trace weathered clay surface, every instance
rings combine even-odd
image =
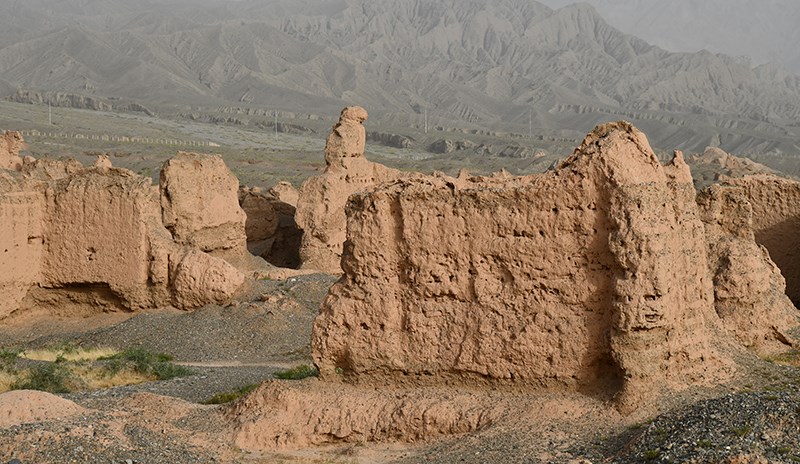
[[[0,135],[0,169],[13,170],[17,170],[21,169],[23,162],[19,155],[20,150],[24,145],[24,141],[20,133],[15,131],[8,131]]]
[[[27,190],[8,174],[0,170],[0,296],[0,318],[5,317],[19,307],[30,287],[41,279],[42,234],[44,207],[44,193],[33,190]]]
[[[104,310],[133,310],[174,304],[181,309],[192,309],[208,302],[219,302],[230,297],[245,277],[221,259],[210,257],[189,259],[189,250],[175,242],[161,223],[158,193],[149,180],[126,170],[106,166],[85,168],[75,161],[61,162],[32,160],[24,165],[21,173],[6,171],[0,174],[0,252],[0,287],[4,296],[0,305],[0,319],[23,307],[34,306],[52,308],[59,314],[69,313],[68,306],[94,307]],[[221,275],[229,279],[222,284],[214,278]]]
[[[64,420],[90,411],[68,400],[46,392],[26,390],[17,390],[0,394],[0,427],[7,428],[29,423],[54,420]]]
[[[280,182],[269,190],[269,193],[280,201],[296,208],[299,200],[299,193],[290,182]]]
[[[346,237],[346,224],[345,207],[348,197],[354,193],[368,190],[383,182],[411,175],[367,160],[364,156],[366,133],[362,124],[367,118],[367,112],[361,107],[348,107],[343,110],[339,120],[328,137],[325,150],[326,170],[322,175],[308,179],[301,187],[297,209],[296,220],[303,233],[300,255],[304,268],[316,269],[335,274],[342,273],[340,263],[342,252],[342,246]]]
[[[44,287],[55,288],[71,285],[89,285],[107,284],[112,292],[133,308],[152,307],[153,303],[148,283],[150,272],[150,237],[153,231],[158,229],[160,211],[150,181],[127,170],[114,170],[112,174],[97,169],[88,169],[80,173],[64,178],[49,185],[46,190],[45,246],[42,264],[42,278],[39,283]]]
[[[463,434],[489,426],[502,412],[502,408],[495,404],[482,402],[480,395],[448,392],[446,396],[410,390],[394,391],[382,391],[374,389],[344,389],[340,386],[316,382],[288,385],[282,382],[273,381],[264,383],[244,400],[236,403],[229,413],[236,429],[235,444],[243,450],[254,451],[292,449],[338,442],[361,443],[368,441],[415,441],[439,438],[446,435]]]
[[[244,282],[245,278],[244,274],[223,260],[216,258],[197,250],[192,250],[184,256],[177,267],[173,283],[175,306],[182,308],[197,308],[212,303],[219,304],[228,300]]]
[[[245,229],[247,240],[247,247],[251,254],[258,256],[268,254],[272,247],[278,226],[278,215],[273,205],[273,201],[258,188],[250,188],[242,186],[239,190],[239,204],[246,216]]]
[[[713,185],[702,192],[697,198],[705,228],[709,259],[709,268],[714,283],[715,307],[726,328],[743,344],[763,353],[785,350],[791,343],[788,330],[798,325],[798,312],[785,293],[785,280],[764,247],[756,243],[753,231],[753,212],[750,202],[740,189],[717,185]]]
[[[786,281],[786,292],[796,306],[800,306],[800,249],[798,236],[800,229],[800,182],[772,175],[758,175],[729,180],[725,185],[739,190],[748,200],[752,207],[753,217],[752,223],[756,241],[767,248],[771,258],[780,269]]]
[[[206,251],[241,249],[246,248],[245,214],[239,206],[238,197],[239,182],[233,173],[229,170],[220,156],[180,152],[176,156],[165,163],[160,176],[160,184],[163,224],[172,234],[176,242]]]
[[[455,179],[440,177],[399,180],[352,196],[347,208],[347,244],[342,261],[345,277],[332,288],[313,327],[312,352],[323,379],[343,378],[362,383],[393,381],[509,384],[615,390],[620,406],[629,409],[661,388],[678,388],[726,377],[730,363],[711,348],[711,338],[717,327],[703,225],[698,217],[690,171],[679,155],[669,166],[661,166],[643,134],[626,122],[598,126],[567,161],[556,170],[538,176]]]

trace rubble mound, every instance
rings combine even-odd
[[[19,155],[20,150],[24,145],[24,141],[22,136],[19,132],[13,131],[5,131],[0,137],[0,169],[13,170],[17,170],[21,169],[23,162]]]
[[[348,232],[342,263],[345,275],[331,290],[313,327],[312,351],[322,379],[368,384],[405,383],[420,384],[445,382],[462,385],[516,385],[530,388],[549,387],[612,393],[623,411],[666,389],[717,381],[731,375],[731,362],[713,348],[713,338],[719,327],[707,265],[706,242],[688,166],[678,154],[670,165],[661,166],[644,135],[628,123],[618,122],[597,127],[567,161],[554,171],[535,176],[454,179],[443,176],[398,180],[352,196],[347,206]]]
[[[768,174],[761,174],[727,181],[724,185],[740,192],[746,197],[752,208],[752,223],[756,242],[766,247],[772,260],[777,264],[786,280],[786,293],[796,306],[800,306],[800,247],[798,247],[798,234],[800,230],[800,182]]]
[[[366,130],[362,124],[367,118],[367,112],[361,107],[346,107],[341,113],[339,121],[334,125],[331,133],[328,137],[325,149],[326,169],[322,175],[310,178],[300,187],[300,198],[297,205],[296,220],[303,233],[300,255],[304,269],[315,269],[325,272],[337,274],[342,272],[340,265],[342,246],[346,237],[346,226],[345,205],[349,196],[354,193],[368,190],[383,182],[412,175],[366,160],[364,156],[366,137]]]
[[[759,174],[775,174],[773,170],[764,165],[748,159],[730,154],[717,147],[707,147],[702,154],[693,154],[687,158],[687,162],[690,166],[698,189],[704,188],[713,183],[720,182],[730,179]]]
[[[86,413],[88,411],[73,402],[45,392],[26,390],[16,390],[0,394],[0,427],[7,428],[23,424],[55,420],[63,420]]]

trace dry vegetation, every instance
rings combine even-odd
[[[64,393],[80,391],[90,391],[157,380],[163,380],[192,374],[190,369],[173,364],[170,356],[139,349],[122,351],[106,347],[97,347],[87,348],[62,345],[29,350],[7,348],[0,350],[0,393],[11,390],[22,389],[40,390],[55,393]]]

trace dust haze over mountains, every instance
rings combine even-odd
[[[694,52],[706,49],[710,51],[749,58],[755,66],[771,62],[779,63],[795,72],[800,71],[800,50],[796,46],[800,38],[800,30],[796,27],[800,20],[800,1],[786,0],[582,0],[595,7],[608,22],[622,31],[639,37],[653,44],[671,51]],[[560,8],[577,2],[573,0],[541,0],[552,8]]]
[[[21,101],[48,101],[54,92],[78,96],[132,101],[164,114],[182,107],[256,107],[317,114],[335,114],[343,105],[358,104],[370,109],[373,122],[403,127],[418,126],[425,111],[436,126],[487,129],[527,134],[531,125],[535,134],[547,133],[578,137],[599,122],[624,118],[632,121],[649,134],[656,148],[700,151],[710,144],[738,154],[800,154],[800,76],[774,64],[754,67],[740,58],[706,52],[672,53],[614,28],[589,4],[570,5],[557,10],[532,0],[338,0],[206,1],[170,0],[130,2],[119,0],[2,0],[0,23],[0,96]],[[644,0],[629,9],[639,14],[634,23],[662,11]],[[708,18],[690,16],[706,9],[682,10],[697,24]],[[730,32],[747,37],[741,29]]]

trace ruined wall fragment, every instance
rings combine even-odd
[[[346,228],[345,206],[348,198],[353,193],[367,190],[386,181],[411,175],[367,160],[364,156],[366,133],[363,123],[367,118],[367,112],[361,107],[348,107],[343,110],[337,123],[328,137],[325,150],[326,170],[322,175],[310,178],[301,187],[297,207],[296,220],[303,233],[300,255],[304,268],[314,269],[337,274],[341,272],[340,263]]]
[[[750,201],[739,188],[721,185],[713,185],[702,192],[697,198],[705,227],[709,259],[709,268],[714,281],[715,307],[726,328],[744,345],[766,354],[787,349],[792,343],[789,331],[798,325],[798,313],[785,292],[785,281],[778,268],[771,259],[767,249],[756,243],[753,228],[753,210]]]
[[[706,246],[688,166],[679,158],[666,168],[660,165],[643,134],[625,122],[598,126],[571,158],[554,171],[537,176],[458,179],[435,177],[400,180],[352,196],[347,208],[347,240],[342,265],[346,275],[330,291],[313,328],[312,351],[322,379],[345,378],[353,382],[400,381],[419,383],[447,381],[462,384],[502,383],[614,390],[622,407],[630,407],[663,387],[681,388],[686,383],[703,383],[726,375],[728,362],[711,348],[710,338],[715,328],[712,284],[707,269]]]
[[[44,195],[38,191],[27,190],[13,177],[0,171],[0,296],[0,319],[7,316],[19,307],[30,287],[40,280],[41,271],[42,235],[44,208]]]
[[[24,161],[22,159],[19,155],[20,150],[24,147],[24,141],[22,136],[19,132],[13,131],[7,131],[0,135],[0,169],[9,170],[20,170]]]
[[[44,234],[46,238],[41,286],[56,287],[105,284],[126,303],[135,308],[149,307],[153,304],[148,288],[150,254],[149,239],[150,230],[158,221],[160,213],[155,193],[147,180],[126,170],[115,170],[111,173],[104,173],[93,168],[60,180],[50,185],[46,191],[47,209]]]
[[[264,192],[259,188],[252,188],[242,187],[239,191],[239,203],[247,218],[245,226],[248,251],[255,256],[259,256],[274,266],[285,268],[298,268],[301,264],[299,252],[301,243],[302,233],[295,221],[296,207],[280,198],[275,193],[290,201],[297,201],[297,192],[288,184],[288,188],[280,185],[268,192]]]
[[[238,197],[239,182],[233,173],[229,170],[220,156],[180,152],[175,157],[167,161],[161,171],[160,180],[161,201],[163,224],[172,234],[176,242],[206,251],[237,249],[244,249],[246,243],[245,224],[246,216],[239,206]]]
[[[173,304],[182,309],[192,309],[209,302],[218,302],[231,297],[245,277],[221,259],[211,257],[197,258],[184,246],[176,243],[162,224],[158,193],[149,180],[124,169],[116,169],[104,164],[87,169],[75,161],[32,160],[25,163],[21,172],[0,171],[0,285],[4,298],[0,305],[0,319],[18,310],[35,306],[51,308],[57,314],[74,314],[70,308],[82,311],[92,308],[108,311],[150,308]],[[210,276],[224,275],[227,280],[222,284]]]
[[[772,260],[780,269],[786,281],[786,293],[796,306],[800,307],[800,249],[798,236],[800,229],[800,182],[772,175],[763,174],[728,180],[725,185],[739,190],[748,200],[752,208],[752,224],[756,242],[766,247]]]

